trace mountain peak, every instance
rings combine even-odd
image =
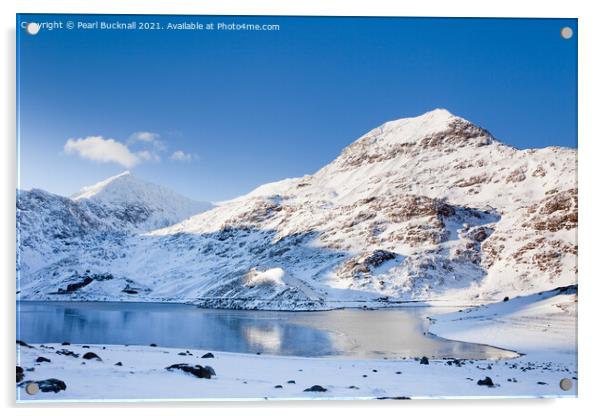
[[[445,109],[438,108],[415,117],[403,118],[387,122],[365,134],[343,150],[341,154],[334,163],[336,167],[350,168],[395,158],[402,155],[413,157],[425,151],[443,151],[447,152],[468,146],[474,146],[478,147],[491,144],[494,138],[488,131],[466,120],[451,113]]]
[[[101,193],[106,190],[110,187],[115,187],[116,183],[130,180],[130,181],[134,180],[139,181],[138,179],[133,176],[129,170],[123,172],[114,176],[112,176],[93,185],[83,187],[78,191],[71,196],[71,199],[76,201],[83,199],[89,199],[99,195]]]
[[[368,135],[377,132],[391,134],[390,140],[400,143],[414,142],[421,137],[445,131],[455,122],[462,122],[468,124],[472,124],[464,119],[453,114],[447,110],[442,108],[435,109],[414,117],[407,117],[389,121],[385,123],[368,133]]]
[[[212,208],[212,203],[195,201],[179,194],[163,186],[140,179],[132,175],[128,170],[117,175],[108,178],[93,185],[84,187],[72,196],[72,200],[82,205],[94,207],[94,212],[98,211],[97,207],[103,207],[101,211],[110,212],[115,212],[117,217],[126,217],[134,220],[138,229],[146,231],[164,227],[178,222],[193,215]]]

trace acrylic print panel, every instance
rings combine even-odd
[[[573,397],[577,395],[577,136],[576,131],[577,23],[576,19],[493,19],[80,15],[17,15],[18,108],[17,271],[17,397],[18,401],[189,400],[492,397]]]

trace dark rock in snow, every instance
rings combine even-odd
[[[193,365],[182,363],[180,364],[175,364],[165,368],[170,371],[177,369],[193,375],[199,378],[211,379],[212,375],[215,375],[215,371],[210,367],[205,367],[198,365]]]
[[[507,295],[505,298],[504,296],[503,302],[505,302],[509,301],[509,297]]]
[[[36,363],[49,362],[51,362],[51,360],[45,357],[41,356],[40,356],[36,359]]]
[[[387,396],[383,396],[381,397],[377,397],[377,400],[411,400],[411,398],[406,396],[390,396],[392,397]]]
[[[65,349],[63,349],[61,350],[56,351],[56,354],[60,355],[71,356],[75,358],[78,358],[79,356],[80,355],[72,351]]]
[[[47,380],[36,381],[36,382],[41,392],[52,392],[57,393],[62,390],[66,390],[66,385],[64,381],[55,378],[45,379]]]
[[[122,362],[118,362],[113,365],[117,366],[123,366]]]
[[[295,380],[289,380],[288,379],[287,384],[296,384]]]
[[[157,347],[157,344],[153,343],[152,343],[148,346],[153,347]]]
[[[71,343],[66,341],[64,343],[63,341],[61,345],[63,346],[67,346],[71,345]]]
[[[473,234],[473,239],[480,243],[481,242],[488,238],[489,234],[485,228],[481,227],[480,226]]]
[[[425,365],[429,365],[429,359],[425,356],[423,356],[420,360],[420,364]]]
[[[493,387],[495,386],[491,378],[489,377],[485,377],[484,379],[480,380],[477,381],[477,384],[482,386]]]
[[[327,389],[319,385],[313,385],[313,386],[304,390],[304,392],[326,392],[327,390]]]
[[[16,366],[16,381],[17,383],[22,381],[24,378],[24,371],[22,367],[18,366]]]
[[[30,345],[23,341],[19,340],[17,340],[16,343],[17,345],[28,348],[34,348],[34,347]]]
[[[274,388],[277,389],[283,389],[283,386],[281,385],[275,385]]]
[[[214,356],[211,352],[209,352],[205,354],[200,358],[214,358]]]
[[[138,294],[138,291],[134,289],[129,288],[125,288],[121,291],[127,294]]]
[[[88,285],[94,281],[94,279],[88,276],[82,280],[78,282],[70,284],[67,285],[67,288],[63,291],[69,293],[70,293]],[[59,288],[59,292],[61,291]]]
[[[87,352],[81,357],[87,360],[93,359],[97,359],[98,361],[102,361],[100,357],[96,354],[92,352]]]

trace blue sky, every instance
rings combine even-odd
[[[337,156],[341,149],[369,130],[388,120],[417,115],[435,108],[444,108],[490,130],[497,138],[516,147],[577,146],[577,21],[573,19],[478,19],[366,18],[111,16],[20,15],[21,21],[134,21],[157,22],[163,26],[170,22],[226,22],[279,24],[280,31],[249,32],[245,31],[42,30],[34,37],[18,29],[18,87],[20,154],[20,187],[27,189],[34,187],[65,195],[129,168],[137,176],[169,187],[194,199],[217,201],[241,195],[264,183],[314,172]],[[559,35],[565,25],[571,27],[576,35],[567,41]]]

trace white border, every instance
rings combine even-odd
[[[399,414],[403,412],[438,413],[446,416],[478,414],[499,415],[517,411],[545,412],[546,416],[588,413],[597,407],[598,388],[601,384],[600,347],[599,298],[602,294],[601,280],[597,259],[602,231],[600,224],[602,205],[600,186],[602,159],[600,129],[602,64],[599,50],[602,37],[602,20],[595,1],[555,1],[529,2],[524,0],[486,1],[464,0],[427,0],[399,2],[379,0],[354,1],[350,0],[162,0],[52,0],[5,0],[0,2],[2,27],[2,84],[3,98],[0,102],[3,134],[2,142],[2,248],[0,252],[4,302],[2,379],[3,405],[10,408],[8,414],[26,411],[54,415],[81,414],[83,406],[87,414],[105,414],[108,409],[135,415],[197,414],[201,412],[254,415],[277,414],[296,415],[338,413],[349,415],[364,415],[373,409],[381,414]],[[173,402],[138,404],[125,403],[38,405],[16,405],[12,379],[15,351],[14,346],[14,273],[15,245],[14,241],[15,163],[15,71],[14,66],[15,44],[15,12],[44,13],[97,13],[281,15],[362,15],[512,17],[579,17],[579,255],[580,287],[579,328],[579,372],[580,383],[579,399],[545,400],[520,399],[420,401],[300,402],[242,403],[191,403]]]

